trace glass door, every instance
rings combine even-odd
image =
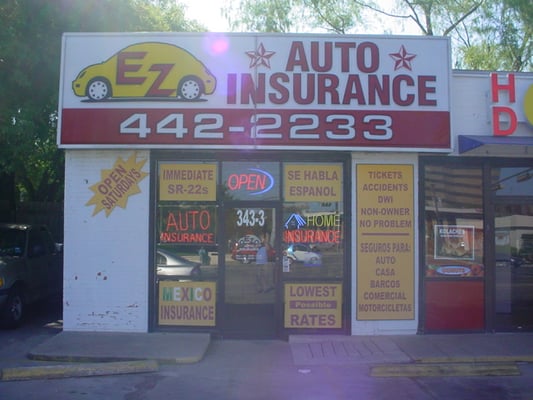
[[[226,244],[223,293],[224,305],[223,319],[221,324],[224,337],[238,337],[272,338],[277,336],[277,325],[276,302],[278,290],[278,242],[277,215],[276,208],[259,206],[249,203],[241,203],[235,206],[228,207],[225,212],[225,230]]]
[[[495,204],[495,240],[494,244],[495,254],[495,295],[496,329],[502,331],[517,331],[522,330],[533,331],[533,204],[524,203],[514,204]]]

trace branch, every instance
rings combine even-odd
[[[409,15],[399,15],[390,13],[382,10],[364,2],[356,0],[354,0],[354,3],[358,5],[369,9],[376,12],[384,15],[388,17],[399,18],[408,19],[413,17]]]
[[[484,0],[481,0],[476,4],[466,13],[457,21],[454,23],[448,28],[443,32],[443,36],[446,36],[468,17],[478,9],[484,2]]]
[[[408,0],[404,0],[411,10],[413,15],[409,15],[409,19],[410,17],[419,27],[425,35],[428,35],[429,33],[425,26],[421,23],[417,13],[414,5]]]

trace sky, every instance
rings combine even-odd
[[[206,26],[212,32],[229,32],[229,26],[225,18],[221,14],[221,9],[224,4],[224,0],[178,0],[179,3],[186,5],[187,9],[186,16],[187,18],[196,20]]]
[[[176,0],[187,7],[186,18],[195,19],[207,27],[210,32],[227,32],[230,30],[226,19],[222,16],[220,10],[227,0]],[[398,21],[396,20],[392,26],[388,29],[396,34],[420,35],[420,31],[412,24],[403,28],[401,32],[398,31]],[[356,33],[379,34],[384,34],[384,22],[378,23],[373,27],[367,28],[364,31]],[[388,0],[378,0],[377,3],[382,3],[390,7],[392,1]]]

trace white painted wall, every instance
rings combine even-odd
[[[102,169],[112,169],[119,157],[127,161],[135,151],[99,150],[66,150],[65,172],[64,265],[64,285],[63,330],[68,331],[101,331],[146,332],[148,328],[148,323],[149,207],[149,175],[139,183],[140,193],[130,196],[125,209],[117,207],[106,217],[104,210],[93,216],[94,206],[86,204],[94,194],[89,188],[94,184],[100,182]],[[149,151],[136,151],[137,161],[147,160],[142,170],[149,173]]]
[[[418,325],[419,304],[419,270],[418,221],[419,217],[418,212],[418,154],[377,153],[375,154],[367,153],[352,153],[352,210],[353,210],[351,223],[352,227],[352,277],[351,332],[352,335],[376,335],[399,334],[416,334]],[[413,165],[414,173],[413,203],[414,211],[414,242],[413,246],[414,256],[414,269],[413,273],[414,285],[414,320],[390,320],[368,321],[359,321],[356,319],[357,303],[357,229],[357,197],[355,192],[356,184],[356,176],[355,172],[357,164],[409,164]]]

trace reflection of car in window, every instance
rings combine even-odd
[[[201,272],[200,263],[189,260],[186,258],[177,254],[164,250],[158,248],[156,256],[156,266],[158,279],[163,280],[169,280],[179,278],[200,279],[202,274]]]
[[[170,44],[145,42],[132,45],[123,49],[104,62],[88,66],[80,72],[72,84],[73,92],[80,97],[87,97],[93,101],[101,101],[110,98],[165,98],[174,97],[178,99],[191,101],[199,99],[203,94],[212,94],[216,86],[216,79],[208,69],[197,59],[193,55],[181,48]]]
[[[305,265],[321,265],[322,261],[322,257],[320,253],[312,250],[308,245],[304,244],[291,244],[285,252],[285,256],[288,258],[290,266],[295,262],[302,263]]]

